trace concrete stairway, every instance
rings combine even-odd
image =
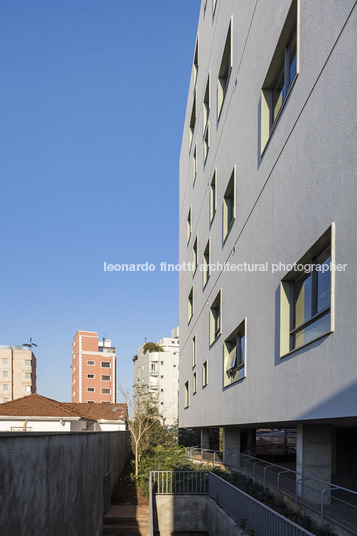
[[[135,535],[144,536],[149,536],[149,504],[140,504],[138,505],[112,505],[109,510],[105,515],[101,534],[104,536],[124,536],[126,535],[131,536]]]

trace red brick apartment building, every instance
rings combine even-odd
[[[97,332],[87,331],[77,331],[72,344],[72,402],[87,403],[116,403],[116,360],[115,347],[112,347],[111,340],[107,339],[99,341]]]

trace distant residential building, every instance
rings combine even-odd
[[[145,348],[145,343],[138,348],[137,358],[134,362],[134,385],[147,386],[150,393],[154,394],[157,399],[160,413],[162,416],[162,422],[167,425],[172,425],[178,420],[178,400],[179,378],[179,329],[177,326],[172,332],[171,338],[165,337],[158,340],[156,346],[162,348],[162,351],[155,351]]]
[[[89,331],[77,331],[72,344],[72,402],[87,403],[116,403],[116,358],[115,347],[112,346],[111,340],[107,339],[99,341],[97,332]]]
[[[113,431],[126,430],[127,412],[127,404],[108,404],[64,403],[36,394],[31,395],[0,405],[0,431],[28,431],[39,432],[58,431],[62,432]]]
[[[30,349],[25,349],[21,346],[0,346],[0,403],[4,403],[36,392],[36,357]]]

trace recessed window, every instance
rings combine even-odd
[[[197,377],[196,372],[194,372],[193,377],[193,393],[194,395],[197,391]]]
[[[205,387],[208,383],[208,365],[206,360],[203,364],[202,373],[202,386]]]
[[[25,360],[24,363],[25,366],[31,366],[32,363],[31,360]]]
[[[235,219],[235,188],[235,169],[234,169],[231,176],[229,181],[224,195],[223,204],[223,238],[225,241],[227,237]]]
[[[189,144],[189,148],[191,148],[193,138],[195,129],[196,119],[196,94],[195,94],[193,103],[190,121],[190,131]]]
[[[101,381],[109,381],[111,380],[111,376],[109,375],[101,375]]]
[[[205,287],[209,279],[210,275],[210,269],[209,271],[210,265],[210,240],[208,240],[203,256],[203,287]]]
[[[197,39],[194,56],[193,69],[193,80],[194,86],[196,85],[198,73],[199,65],[199,46],[198,39]]]
[[[285,276],[281,283],[280,331],[280,355],[282,356],[311,342],[333,331],[332,320],[331,290],[333,277],[330,267],[334,265],[332,244],[334,240],[334,224],[324,234],[298,263],[294,269]]]
[[[87,378],[90,379],[95,379],[95,375],[93,374],[87,374]]]
[[[224,377],[224,385],[227,386],[245,377],[246,347],[246,322],[244,320],[225,341],[224,346],[224,368],[225,372]]]
[[[101,394],[109,394],[111,393],[111,389],[109,388],[101,388]]]
[[[87,392],[94,392],[95,390],[95,388],[93,387],[87,387]]]
[[[91,361],[87,361],[87,365],[90,366],[94,366],[95,364],[95,362],[90,360]]]
[[[261,92],[261,153],[263,152],[279,118],[298,74],[297,22],[297,1],[293,0],[270,65]]]
[[[204,141],[204,162],[206,162],[208,155],[210,145],[210,141],[209,136],[210,138],[210,133],[209,122],[208,124],[205,132]]]
[[[195,367],[196,365],[196,336],[194,336],[192,340],[192,367]]]
[[[96,403],[94,401],[90,400],[88,400],[87,403]]]
[[[210,309],[210,345],[218,338],[221,333],[221,290],[216,297]]]
[[[3,371],[3,378],[5,378],[9,377],[9,375],[8,371]]]
[[[109,362],[101,362],[101,367],[104,368],[111,368],[111,363]]]
[[[197,175],[197,147],[196,145],[193,154],[193,183],[195,183]]]
[[[208,120],[210,111],[210,76],[209,74],[207,81],[206,86],[203,103],[203,135],[205,135],[206,128],[208,124]]]
[[[232,68],[232,19],[231,19],[225,45],[221,63],[218,76],[218,104],[217,102],[218,117],[219,119],[227,90],[227,89]]]
[[[190,208],[188,213],[187,220],[187,243],[189,242],[191,234],[191,208]]]
[[[210,185],[210,222],[212,222],[215,215],[217,206],[216,193],[216,188],[217,174],[215,169]]]
[[[195,274],[198,265],[197,260],[197,247],[198,249],[197,242],[197,236],[194,242],[192,255],[193,269],[193,274]]]
[[[5,397],[4,399],[3,397],[3,401],[4,403],[8,402],[9,399]]]
[[[3,365],[8,365],[9,363],[9,359],[7,358],[3,358]]]
[[[26,386],[25,387],[25,392],[27,393],[31,393],[31,387],[32,386],[28,385]]]
[[[185,406],[183,407],[187,408],[189,405],[189,381],[186,381],[185,384],[185,393],[184,391],[185,399]]]
[[[193,315],[193,287],[192,287],[188,297],[188,321],[189,323]]]
[[[6,391],[8,391],[8,385],[6,384],[3,385],[3,390]]]
[[[25,372],[25,379],[30,379],[32,378],[32,374],[29,372]]]

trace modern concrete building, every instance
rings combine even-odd
[[[116,403],[116,357],[115,348],[111,344],[111,340],[107,339],[99,340],[96,332],[88,331],[77,331],[72,344],[72,402],[90,402],[94,403],[107,402]]]
[[[4,403],[36,392],[36,357],[30,349],[25,349],[21,346],[0,346],[0,403]]]
[[[357,323],[356,287],[357,113],[357,10],[355,0],[280,0],[276,2],[245,0],[202,0],[189,90],[180,161],[180,263],[193,263],[194,271],[180,271],[180,427],[201,427],[202,446],[206,448],[209,428],[224,427],[224,449],[254,453],[255,431],[257,427],[297,427],[297,470],[331,482],[331,474],[357,474],[357,376],[355,327]]]
[[[178,402],[179,380],[179,329],[177,326],[172,332],[171,338],[164,337],[157,341],[156,346],[161,347],[163,351],[154,351],[145,348],[145,343],[138,348],[138,353],[134,362],[134,385],[138,385],[146,387],[157,399],[159,406],[159,410],[162,417],[162,422],[167,425],[174,425],[178,419]]]

